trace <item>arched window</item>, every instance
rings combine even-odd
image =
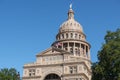
[[[66,38],[68,38],[68,32],[66,35]]]
[[[89,56],[89,49],[87,45],[86,50],[86,54],[88,58]]]
[[[78,55],[78,49],[76,47],[75,51],[75,55]]]
[[[73,33],[71,33],[71,38],[73,38]]]
[[[78,49],[78,54],[80,57],[80,49]]]
[[[62,39],[64,39],[64,34],[62,34]]]
[[[77,38],[77,34],[75,34],[75,40]]]
[[[73,53],[73,48],[70,48],[70,52]]]
[[[61,39],[60,36],[59,34],[59,39]]]
[[[46,76],[44,80],[61,80],[61,79],[58,75],[54,74],[50,74]]]
[[[82,80],[82,78],[79,79]]]
[[[81,35],[79,35],[79,39],[81,39]]]
[[[58,34],[57,38],[59,41],[60,38]]]

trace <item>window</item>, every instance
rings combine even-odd
[[[78,54],[80,57],[80,49],[78,49]]]
[[[70,72],[72,75],[73,72],[73,68],[71,66],[70,68]]]
[[[73,72],[76,73],[77,73],[77,66],[74,66],[73,68]]]
[[[81,39],[81,35],[79,35],[79,39]]]
[[[77,73],[77,66],[70,66],[69,69],[70,73],[72,74]]]
[[[64,34],[62,34],[62,39],[64,39]]]
[[[46,80],[61,80],[59,76],[55,74],[50,74],[46,76],[45,79]]]
[[[77,38],[77,34],[75,34],[75,40]]]
[[[60,38],[60,36],[57,36],[58,41]]]
[[[29,69],[29,76],[35,76],[35,74],[36,70],[34,69]]]
[[[70,48],[70,52],[73,53],[73,48]]]
[[[73,34],[71,32],[71,38],[73,38]]]
[[[69,18],[71,19],[72,18],[72,14],[69,14]]]
[[[79,79],[82,80],[82,78]]]
[[[75,54],[78,55],[78,49],[75,49]]]
[[[68,34],[66,34],[66,38],[68,38]]]

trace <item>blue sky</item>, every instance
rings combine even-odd
[[[0,0],[0,68],[5,68],[3,67],[9,68],[13,67],[20,71],[21,77],[22,75],[22,68],[25,63],[34,62],[36,59],[35,55],[44,50],[50,47],[53,42],[55,41],[55,37],[61,24],[67,19],[67,13],[69,9],[69,4],[72,3],[73,5],[73,9],[75,13],[75,19],[83,26],[84,32],[85,33],[87,37],[87,41],[91,44],[91,58],[92,62],[98,61],[97,60],[97,54],[98,50],[100,50],[102,45],[104,42],[104,34],[105,36],[107,30],[115,31],[118,28],[120,28],[120,0]]]

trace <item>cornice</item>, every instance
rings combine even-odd
[[[22,77],[22,79],[30,79],[41,78],[41,76],[32,76],[28,77]]]
[[[65,63],[56,64],[52,64],[40,65],[35,65],[37,64],[29,66],[25,66],[23,67],[24,69],[27,68],[33,68],[46,67],[53,67],[60,66],[71,65],[80,64],[84,64],[89,72],[91,73],[91,71],[88,66],[87,66],[85,62],[69,62]]]
[[[88,44],[91,49],[91,46],[87,41],[75,39],[65,39],[63,40],[58,40],[54,42],[51,46],[56,43],[59,42],[64,42],[65,41],[70,42],[73,41],[71,42],[78,41],[78,43],[82,43],[81,42]]]

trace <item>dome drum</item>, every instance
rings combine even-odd
[[[70,40],[68,39],[81,40],[86,41],[86,37],[85,34],[79,32],[75,32],[71,31],[73,32],[68,32],[58,33],[56,37],[56,40]]]

